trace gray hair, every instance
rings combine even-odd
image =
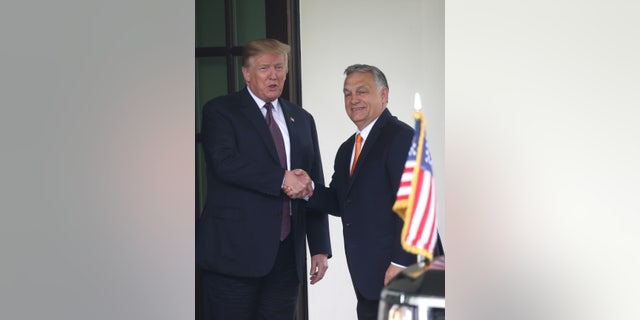
[[[378,90],[385,88],[389,88],[386,77],[382,71],[378,68],[374,66],[363,64],[355,64],[346,68],[344,72],[347,77],[351,74],[355,72],[364,72],[371,73],[374,77],[374,79],[377,85]]]

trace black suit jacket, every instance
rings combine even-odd
[[[413,138],[413,129],[393,116],[386,108],[372,128],[361,151],[353,176],[349,174],[351,157],[355,139],[355,134],[348,138],[340,147],[336,154],[332,179],[329,188],[316,184],[313,196],[309,199],[308,206],[331,213],[342,218],[346,256],[351,277],[354,287],[368,299],[375,300],[379,299],[383,285],[386,270],[391,262],[407,266],[416,263],[417,258],[403,249],[401,243],[402,219],[392,210],[407,156]]]
[[[281,189],[285,170],[280,166],[275,146],[263,116],[248,90],[244,89],[238,92],[213,99],[204,106],[201,133],[207,168],[207,194],[205,208],[197,224],[196,237],[196,263],[204,269],[233,276],[258,277],[267,274],[273,266],[279,246],[283,193]],[[316,128],[312,115],[300,107],[280,98],[279,103],[283,110],[290,137],[290,167],[305,169],[314,181],[323,181],[323,175]],[[306,213],[304,200],[292,200],[292,234],[294,238],[297,272],[300,280],[304,280],[306,254],[305,247],[305,235],[307,236],[311,255],[322,253],[331,255],[327,214],[321,213]]]

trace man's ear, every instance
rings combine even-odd
[[[244,65],[242,68],[242,72],[245,82],[247,82],[247,80],[249,77],[249,72],[248,67],[247,69]]]
[[[383,88],[381,91],[381,96],[382,100],[385,104],[385,106],[388,102],[388,97],[389,89],[387,88]]]

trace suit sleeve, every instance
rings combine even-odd
[[[336,156],[336,160],[334,162],[334,171],[329,188],[315,180],[315,187],[314,192],[307,204],[312,209],[328,213],[334,216],[340,217],[339,203],[335,184],[337,180],[336,175],[338,171],[338,156]],[[344,143],[338,151],[337,154],[343,153]]]
[[[310,208],[306,208],[306,222],[307,236],[310,254],[312,256],[318,254],[327,254],[329,258],[332,256],[329,231],[328,216],[326,213],[316,210]],[[317,131],[313,117],[309,114],[310,120],[311,134],[313,142],[314,155],[313,164],[308,173],[313,181],[317,183],[324,184],[323,170],[322,168]],[[304,200],[296,200],[300,201]]]
[[[316,183],[313,195],[309,200],[307,204],[307,207],[314,211],[322,212],[330,214],[334,216],[340,216],[340,213],[338,209],[338,203],[336,194],[335,189],[325,186],[314,181]]]

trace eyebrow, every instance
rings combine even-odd
[[[354,88],[354,91],[358,91],[364,89],[370,89],[370,86],[365,84],[361,85],[360,85]],[[349,90],[345,88],[344,88],[344,90]]]

